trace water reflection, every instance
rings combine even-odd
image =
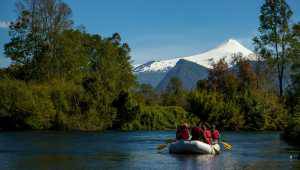
[[[240,169],[242,168],[238,162],[237,160],[231,158],[230,154],[227,154],[226,159],[224,159],[225,157],[218,155],[172,155],[179,163],[180,161],[180,169],[203,169],[207,170],[222,169]]]
[[[180,164],[180,168],[185,169],[197,169],[201,167],[201,168],[206,169],[211,169],[215,166],[214,165],[215,156],[211,155],[172,155],[179,163]]]

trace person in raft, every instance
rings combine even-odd
[[[203,128],[202,130],[201,125],[199,122],[198,126],[192,128],[191,133],[192,137],[191,140],[202,140],[203,138]]]
[[[215,125],[212,125],[212,143],[214,144],[218,144],[219,143],[219,139],[220,135],[219,131],[217,130]]]
[[[204,142],[210,145],[212,144],[211,141],[211,137],[212,137],[210,129],[205,125],[203,125],[203,130]]]
[[[189,140],[190,137],[188,125],[189,124],[185,123],[183,124],[177,128],[176,135],[176,140]]]

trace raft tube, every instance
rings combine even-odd
[[[221,148],[220,148],[219,144],[210,145],[206,143],[200,141],[194,140],[181,140],[174,142],[169,145],[169,152],[173,154],[217,154],[219,153]]]

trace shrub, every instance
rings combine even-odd
[[[122,130],[163,130],[174,129],[179,125],[184,122],[186,122],[192,125],[194,125],[200,120],[193,116],[192,116],[182,108],[181,107],[173,106],[165,106],[167,107],[159,106],[142,106],[140,109],[139,113],[137,114],[135,119],[130,122],[124,124],[122,128]]]

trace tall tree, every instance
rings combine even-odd
[[[291,38],[290,31],[290,20],[293,13],[289,6],[285,0],[265,0],[265,1],[261,8],[260,21],[260,25],[258,29],[259,35],[254,38],[254,42],[258,48],[259,53],[260,52],[262,56],[273,56],[270,58],[272,62],[276,68],[276,71],[278,82],[279,95],[282,96],[283,94],[284,82],[284,75],[287,68],[288,62],[289,64],[287,49],[288,51],[289,43]]]
[[[11,41],[5,45],[5,54],[17,65],[23,65],[28,68],[27,74],[31,77],[37,78],[38,74],[42,73],[44,77],[49,77],[52,72],[59,71],[57,61],[57,59],[60,55],[55,51],[58,49],[56,38],[58,34],[67,29],[71,28],[72,24],[71,15],[71,10],[68,5],[58,0],[21,0],[16,3],[17,13],[18,17],[16,21],[11,23],[10,28],[10,33]],[[51,68],[46,68],[51,64]]]

